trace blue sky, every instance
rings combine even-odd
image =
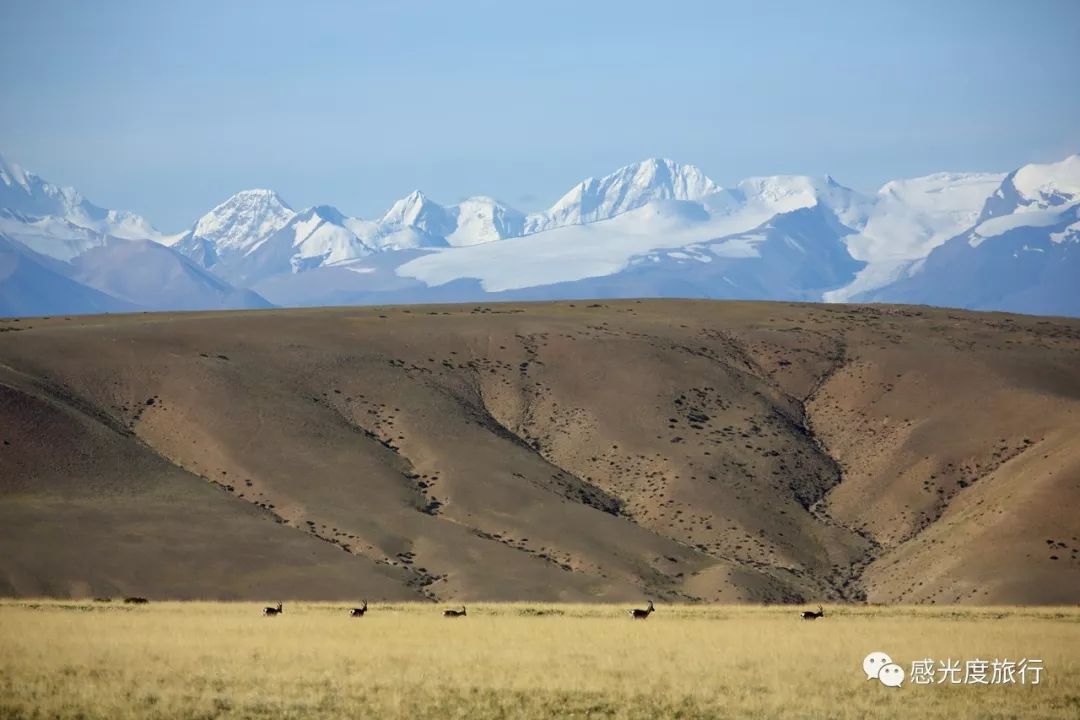
[[[1080,3],[1069,0],[1024,2],[561,2],[70,2],[2,0],[0,15],[0,152],[52,181],[76,186],[99,205],[137,210],[167,232],[178,230],[238,189],[271,186],[296,208],[324,202],[356,216],[375,216],[414,187],[447,204],[473,194],[493,195],[526,211],[547,205],[581,179],[654,155],[697,164],[721,185],[764,173],[831,174],[844,184],[870,191],[887,179],[945,170],[1007,170],[1027,162],[1055,160],[1080,150],[1080,96],[1073,77],[1080,64]]]

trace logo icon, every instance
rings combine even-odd
[[[863,669],[866,674],[866,680],[879,679],[879,674],[882,668],[887,665],[894,663],[889,655],[880,651],[875,651],[867,655],[863,662]]]
[[[888,663],[879,669],[878,680],[887,687],[901,687],[905,677],[905,671],[900,665],[893,663]]]

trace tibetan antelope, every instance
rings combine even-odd
[[[646,609],[633,609],[629,610],[629,613],[633,619],[647,619],[649,616],[655,609],[652,601],[650,600]]]
[[[464,604],[459,612],[459,610],[447,609],[443,611],[443,617],[466,617],[466,609]]]
[[[365,599],[362,607],[358,608],[354,608],[350,610],[350,617],[363,617],[367,610],[368,605]]]
[[[801,618],[805,620],[815,620],[824,616],[823,607],[819,605],[817,612],[811,611],[802,611]]]
[[[283,613],[282,603],[278,601],[277,607],[264,607],[263,612],[264,616],[276,616]]]

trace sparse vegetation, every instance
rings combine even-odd
[[[0,585],[11,596],[66,594],[257,600],[379,597],[401,601],[511,600],[756,603],[1059,604],[1080,600],[1080,527],[1077,522],[1080,419],[1075,358],[1080,350],[1080,322],[927,308],[774,303],[591,300],[568,303],[336,308],[34,320],[33,332],[0,335],[0,493]]]
[[[373,604],[363,623],[349,622],[346,605],[289,603],[289,613],[271,622],[262,617],[260,603],[154,603],[139,607],[63,601],[8,601],[0,603],[0,718],[438,718],[658,718],[662,717],[911,718],[1075,718],[1080,704],[1080,611],[1076,608],[935,608],[830,606],[821,622],[803,623],[795,607],[660,606],[647,624],[628,619],[626,605],[575,605],[505,604],[470,605],[469,616],[448,624],[435,604]],[[906,668],[914,658],[1040,658],[1046,671],[1039,686],[913,686],[889,690],[861,674],[861,658],[875,649],[888,652]]]

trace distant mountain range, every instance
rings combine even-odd
[[[866,195],[824,178],[797,176],[757,177],[724,189],[695,167],[655,158],[579,183],[546,211],[526,215],[490,197],[473,197],[453,206],[442,206],[416,190],[398,201],[379,219],[352,218],[327,205],[295,210],[272,190],[247,190],[232,196],[177,235],[164,235],[138,214],[95,207],[74,189],[57,187],[0,157],[0,315],[16,315],[458,301],[640,297],[726,298],[843,302],[897,302],[1043,314],[1080,316],[1080,155],[1056,163],[1025,166],[1009,173],[944,173],[886,183],[875,195]]]

